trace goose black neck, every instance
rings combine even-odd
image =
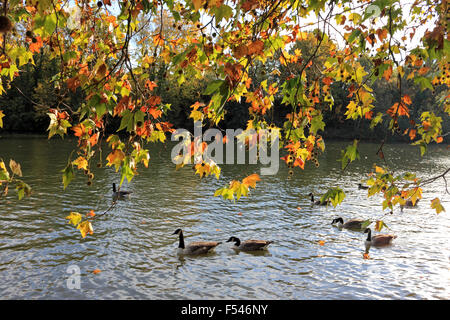
[[[371,231],[372,230],[368,229],[368,234],[367,241],[371,241]]]
[[[339,223],[344,224],[344,222],[342,218],[338,218],[336,221],[337,222],[341,222]]]
[[[179,248],[184,249],[185,247],[184,241],[184,237],[182,231],[180,231],[179,236]]]
[[[311,202],[314,202],[314,197],[312,193],[311,196]]]
[[[235,245],[238,246],[242,243],[241,242],[239,238],[235,238],[234,242],[235,240]]]
[[[114,182],[113,185],[113,192],[116,192],[116,186]]]

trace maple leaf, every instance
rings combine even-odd
[[[96,215],[94,211],[95,210],[91,210],[90,212],[85,215],[88,217],[94,217]]]
[[[436,199],[431,200],[431,208],[436,210],[437,215],[438,214],[443,211],[445,212],[445,209],[440,202],[440,199],[438,198],[434,198]]]
[[[125,157],[125,155],[123,151],[118,149],[116,149],[108,155],[106,159],[108,161],[107,166],[110,166],[115,165],[116,169],[116,171],[118,170],[122,162]]]
[[[256,183],[257,181],[261,181],[258,174],[255,173],[247,177],[242,180],[242,184],[243,184],[248,187],[256,188]]]
[[[0,128],[4,127],[3,126],[3,120],[2,119],[5,115],[1,109],[0,111]]]
[[[156,119],[162,115],[162,111],[159,109],[155,107],[153,107],[148,109],[148,113],[151,114],[154,119]]]
[[[75,212],[71,212],[71,213],[65,218],[70,220],[69,221],[68,223],[72,223],[75,227],[76,226],[80,223],[82,219],[82,215],[79,213]]]
[[[88,140],[91,146],[92,147],[96,145],[98,141],[99,135],[99,133],[95,133],[97,134],[93,134],[89,139],[90,140]]]
[[[151,91],[153,91],[154,88],[158,86],[157,85],[155,82],[148,80],[147,80],[145,84],[146,87]]]
[[[83,124],[80,124],[72,128],[73,132],[74,130],[74,135],[78,137],[81,137],[85,132],[85,128]]]
[[[78,169],[82,169],[87,170],[88,162],[84,157],[80,156],[77,159],[72,162],[73,164],[78,166]]]
[[[36,36],[35,39],[36,41],[31,43],[29,47],[30,51],[34,53],[38,53],[39,52],[41,47],[43,46],[43,42],[40,36]]]
[[[79,229],[81,234],[84,239],[88,233],[92,235],[94,230],[93,229],[92,225],[90,221],[83,221],[85,222],[81,222],[78,226],[77,229]]]
[[[264,42],[260,40],[255,40],[257,41],[253,41],[248,47],[248,53],[249,55],[258,54],[258,55],[263,53],[264,47]]]

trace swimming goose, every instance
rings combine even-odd
[[[316,205],[324,205],[331,204],[331,201],[329,200],[327,200],[323,202],[319,201],[321,200],[314,201],[314,197],[313,193],[310,193],[307,195],[311,197],[311,202]]]
[[[344,223],[343,219],[341,217],[337,217],[339,218],[333,219],[331,224],[337,224],[337,227],[342,228],[357,230],[361,230],[362,228],[362,226],[365,221],[366,220],[356,219],[351,219]]]
[[[264,240],[248,240],[241,242],[239,238],[234,237],[230,237],[227,242],[234,242],[233,250],[234,249],[244,251],[250,251],[263,250],[267,249],[268,245],[274,242],[270,241]]]
[[[179,235],[179,239],[178,254],[188,255],[192,255],[205,254],[211,252],[215,247],[221,243],[222,242],[210,241],[203,241],[193,242],[185,246],[184,242],[184,238],[183,234],[182,229],[178,229],[172,234],[177,234]]]
[[[113,183],[113,197],[118,198],[122,198],[132,193],[132,191],[116,191],[116,185],[117,184]]]
[[[371,230],[370,228],[366,228],[364,232],[364,233],[368,233],[368,236],[365,242],[366,248],[372,246],[380,247],[382,246],[386,246],[391,244],[393,239],[397,238],[397,236],[396,235],[384,234],[377,235],[372,237],[371,234]]]
[[[365,189],[365,190],[370,188],[368,186],[364,186],[360,183],[358,183],[358,189]]]

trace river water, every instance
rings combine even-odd
[[[282,164],[277,175],[264,176],[250,196],[234,203],[213,196],[215,190],[232,181],[260,171],[258,165],[223,165],[220,181],[211,176],[200,181],[189,166],[177,171],[170,161],[170,146],[152,146],[150,166],[121,188],[134,191],[129,200],[119,201],[113,209],[93,221],[94,233],[83,239],[80,233],[64,219],[72,210],[85,214],[93,209],[98,215],[108,209],[112,202],[112,182],[119,183],[119,174],[112,168],[94,168],[95,180],[91,187],[80,170],[65,192],[62,186],[61,172],[76,141],[19,136],[0,138],[0,155],[8,164],[10,157],[21,163],[25,181],[34,188],[31,197],[18,201],[12,186],[8,198],[0,200],[0,299],[450,299],[450,220],[450,196],[445,194],[444,182],[441,178],[423,189],[423,198],[416,209],[397,210],[391,215],[381,207],[382,196],[367,197],[367,190],[359,190],[357,185],[379,160],[375,154],[379,145],[368,143],[360,143],[361,160],[352,164],[343,172],[338,161],[341,151],[350,142],[328,142],[326,152],[319,156],[320,166],[307,165],[304,172],[298,169],[289,181],[287,168]],[[443,146],[430,146],[429,152],[422,158],[418,148],[401,143],[384,146],[385,158],[396,172],[413,171],[420,177],[430,177],[441,173],[450,166],[450,150]],[[370,259],[363,259],[365,234],[331,227],[331,220],[339,216],[343,218],[383,219],[393,233],[399,236],[390,247],[370,250]],[[178,239],[172,233],[182,227],[187,242],[202,240],[222,241],[213,255],[179,258],[176,253]],[[274,241],[266,253],[235,253],[225,241],[231,236],[247,239],[265,239]],[[324,194],[328,188],[340,186],[348,195],[338,208],[312,206],[307,193]],[[446,211],[438,214],[430,206],[430,201],[439,195]],[[72,268],[80,270],[79,289],[69,286]],[[102,271],[94,275],[95,268]]]

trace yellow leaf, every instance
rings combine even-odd
[[[82,169],[87,170],[88,162],[84,157],[81,156],[77,158],[77,159],[72,162],[74,164],[72,165],[77,165],[78,169]]]
[[[65,218],[70,220],[69,221],[68,223],[72,223],[75,227],[77,225],[81,222],[82,218],[82,215],[79,213],[75,212],[71,212],[71,213]]]
[[[445,209],[440,202],[440,199],[438,198],[434,198],[436,199],[431,200],[431,208],[435,209],[437,214],[438,214],[443,211],[445,212]]]
[[[83,238],[85,238],[87,234],[93,234],[93,228],[91,223],[89,222],[91,221],[84,221],[78,225],[77,229],[79,229]]]
[[[0,128],[4,127],[3,126],[3,122],[2,119],[5,115],[1,109],[0,111]]]

